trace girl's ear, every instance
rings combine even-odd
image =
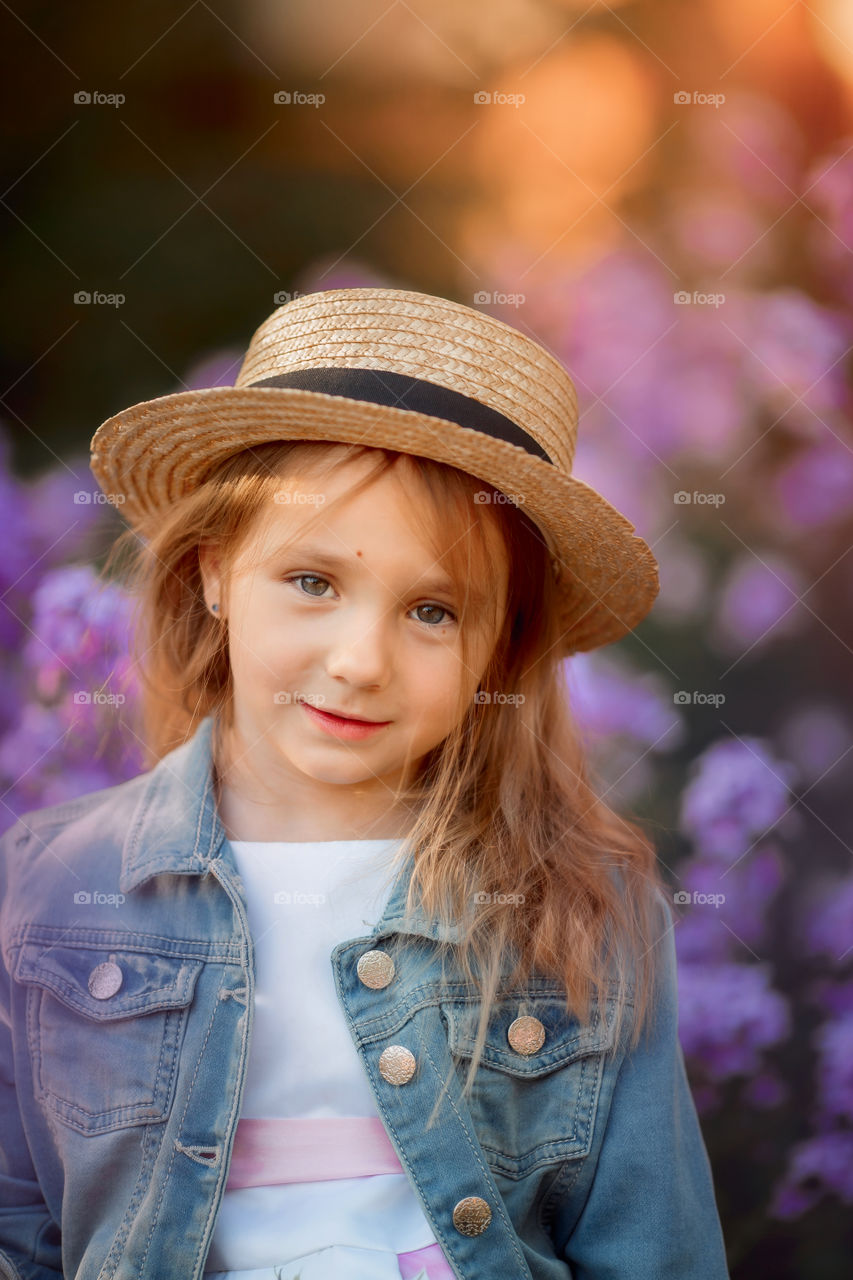
[[[221,600],[221,564],[220,559],[213,544],[201,543],[198,550],[200,571],[202,580],[204,596],[208,607],[213,603]]]

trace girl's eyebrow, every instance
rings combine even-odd
[[[321,546],[307,543],[286,543],[278,546],[273,550],[273,555],[285,554],[302,557],[323,563],[331,568],[340,570],[362,566],[362,562],[356,557],[345,557],[337,553],[327,550]],[[445,574],[439,570],[416,580],[419,589],[453,592],[455,583]]]

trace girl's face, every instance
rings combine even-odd
[[[411,497],[391,469],[363,491],[330,506],[365,474],[366,460],[351,460],[323,480],[283,480],[267,521],[261,520],[235,561],[224,603],[218,559],[210,549],[202,548],[200,558],[207,602],[218,600],[227,619],[234,702],[233,721],[238,752],[268,795],[310,805],[330,803],[338,816],[345,817],[344,793],[350,788],[360,816],[369,811],[368,795],[374,793],[376,812],[388,807],[393,789],[410,780],[415,763],[445,738],[459,717],[458,698],[473,699],[497,638],[493,619],[469,618],[471,657],[463,663],[457,614],[461,600],[406,516]],[[503,616],[507,588],[505,554],[495,544],[490,564],[499,619]],[[315,708],[381,724],[359,738],[314,712]],[[320,508],[321,518],[305,529]]]

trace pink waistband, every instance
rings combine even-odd
[[[243,1118],[238,1121],[226,1189],[331,1180],[403,1172],[401,1165],[380,1118],[370,1117],[278,1118]]]
[[[377,1117],[275,1118],[243,1118],[238,1121],[226,1189],[319,1181],[404,1172],[381,1120]],[[454,1280],[454,1273],[436,1241],[426,1248],[397,1255],[402,1280],[413,1280],[424,1271],[430,1280]]]

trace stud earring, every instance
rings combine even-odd
[[[214,602],[211,606],[211,612],[215,614],[219,614],[219,606],[218,602]]]

